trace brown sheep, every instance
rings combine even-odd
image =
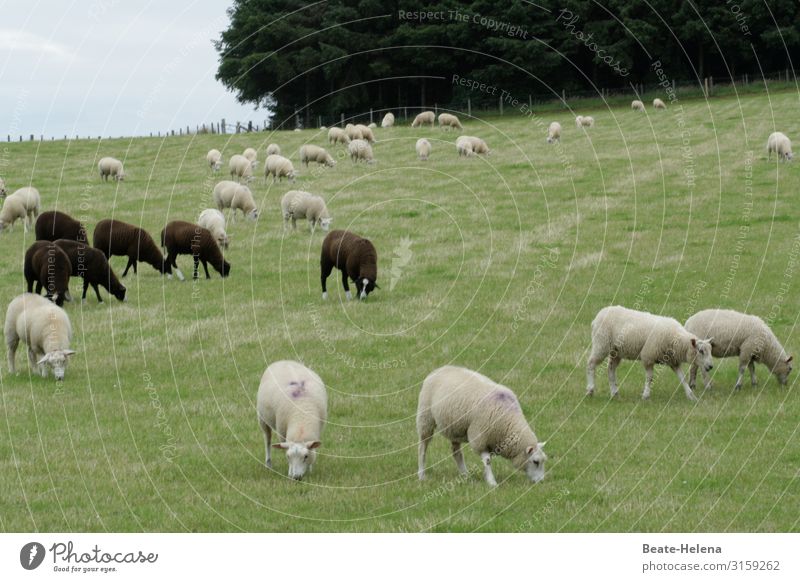
[[[114,256],[128,256],[128,263],[122,275],[123,279],[132,266],[135,275],[137,272],[137,261],[149,264],[160,273],[172,274],[171,267],[165,264],[163,254],[149,234],[143,229],[131,224],[112,219],[104,219],[97,223],[93,235],[93,246],[102,251],[107,258]]]
[[[206,229],[196,224],[183,221],[171,221],[161,232],[161,243],[168,253],[165,264],[174,268],[179,279],[184,281],[184,277],[177,265],[176,258],[178,254],[192,254],[194,261],[193,279],[198,279],[198,263],[202,262],[207,280],[210,276],[207,266],[209,262],[224,277],[228,276],[231,268],[229,263],[225,260],[217,242],[212,234]]]
[[[69,258],[63,250],[52,242],[48,241],[36,241],[27,249],[24,260],[24,275],[26,280],[28,292],[33,292],[34,281],[36,285],[35,294],[41,293],[42,288],[46,288],[46,297],[52,300],[57,306],[62,306],[65,300],[69,300],[69,280],[72,270],[72,266]]]
[[[326,281],[335,266],[342,272],[342,283],[347,299],[352,299],[348,283],[348,277],[354,281],[360,299],[365,300],[370,292],[375,288],[379,288],[376,282],[377,278],[377,253],[373,244],[368,240],[348,231],[336,230],[330,232],[323,241],[321,256],[321,280],[323,299],[327,299]]]
[[[67,214],[57,211],[47,211],[40,214],[36,220],[35,231],[37,240],[50,241],[54,241],[60,239],[66,239],[75,240],[81,242],[88,242],[88,235],[83,225],[78,221]]]
[[[59,239],[54,243],[66,253],[70,260],[72,268],[71,276],[83,278],[83,289],[82,300],[86,299],[88,287],[91,285],[95,292],[99,303],[104,302],[99,292],[99,285],[101,285],[119,301],[126,301],[126,288],[119,281],[109,264],[105,256],[100,250],[88,246],[87,244],[67,239]]]

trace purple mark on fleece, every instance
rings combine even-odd
[[[492,396],[492,400],[512,410],[521,410],[518,400],[513,392],[506,390],[496,390]]]
[[[296,399],[302,397],[306,392],[304,380],[299,382],[293,381],[289,383],[289,387],[292,388],[290,395],[292,399]]]

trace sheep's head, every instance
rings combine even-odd
[[[115,179],[118,181],[124,181],[127,175],[123,172],[120,172],[116,174]]]
[[[792,161],[793,159],[793,154],[790,150],[789,152],[786,152],[785,157],[786,160],[788,161]]]
[[[225,233],[221,233],[218,237],[217,241],[219,245],[223,248],[227,249],[229,245],[229,238],[227,234]]]
[[[256,221],[259,215],[258,211],[257,209],[253,209],[247,214],[247,218],[252,221]]]
[[[526,458],[524,468],[526,474],[531,482],[536,483],[542,481],[545,476],[545,463],[547,456],[543,450],[546,442],[540,442],[534,446],[530,446],[525,450]]]
[[[693,351],[693,355],[690,359],[701,368],[707,372],[713,368],[712,349],[712,344],[713,338],[703,340],[693,337],[691,339],[691,347]]]
[[[781,357],[774,367],[772,371],[782,386],[787,384],[788,377],[792,370],[793,355],[788,357]]]
[[[214,171],[217,171],[221,169],[222,165],[222,161],[220,160],[219,160],[215,162],[213,167]]]
[[[308,470],[309,472],[316,459],[316,449],[321,445],[321,441],[310,441],[301,443],[292,442],[276,443],[272,447],[285,450],[289,467],[288,472],[288,476],[295,480],[302,480]]]
[[[115,286],[112,286],[113,290],[113,295],[118,301],[125,302],[127,301],[127,290],[125,286],[119,283]]]
[[[321,228],[325,231],[328,231],[334,218],[328,217],[324,218],[320,218],[319,220],[319,224]]]
[[[355,281],[356,290],[361,300],[366,300],[367,296],[376,288],[379,288],[376,282],[367,278],[361,278]]]
[[[48,353],[37,362],[42,368],[42,375],[46,376],[47,367],[52,370],[54,376],[57,381],[61,381],[64,379],[68,358],[70,356],[76,353],[75,351],[67,349],[68,350],[56,350]]]
[[[223,278],[228,276],[230,273],[231,267],[230,263],[226,260],[223,260],[222,270],[221,275]]]

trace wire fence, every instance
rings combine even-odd
[[[731,95],[799,88],[793,70],[789,69],[754,78],[747,74],[734,77],[706,77],[702,79],[676,81],[665,77],[657,84],[633,84],[623,87],[608,88],[600,87],[592,90],[574,91],[563,89],[558,93],[516,95],[509,91],[502,91],[498,97],[479,93],[447,104],[407,105],[390,108],[372,109],[355,113],[342,112],[337,115],[308,115],[317,127],[343,125],[350,123],[380,123],[385,113],[392,112],[399,122],[407,123],[420,111],[433,110],[435,114],[444,111],[462,114],[468,118],[511,115],[528,115],[545,111],[574,110],[606,105],[617,105],[629,99],[649,100],[657,97],[667,101],[700,98],[706,99]],[[149,137],[175,137],[210,134],[217,135],[228,135],[266,131],[302,129],[306,112],[304,108],[297,110],[293,117],[278,124],[268,118],[262,122],[221,120],[149,133]],[[73,140],[82,139],[95,140],[112,139],[99,136],[45,136],[41,134],[14,135],[6,134],[6,142]]]

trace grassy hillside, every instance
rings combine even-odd
[[[798,168],[766,161],[765,138],[776,128],[798,138],[796,93],[674,103],[667,112],[632,113],[627,107],[578,111],[596,117],[597,126],[583,133],[565,114],[553,114],[565,128],[561,146],[548,146],[544,140],[550,118],[506,117],[467,121],[465,132],[485,138],[493,151],[487,159],[458,159],[451,134],[406,126],[377,131],[376,166],[352,165],[339,148],[336,168],[302,170],[295,187],[320,194],[327,199],[336,226],[370,237],[379,251],[379,289],[365,303],[345,302],[336,272],[329,281],[330,300],[320,301],[319,250],[324,233],[284,233],[278,203],[288,184],[251,184],[262,212],[258,221],[230,224],[232,276],[194,282],[167,280],[146,265],[125,280],[131,301],[68,303],[77,351],[63,385],[28,374],[23,348],[16,357],[20,374],[10,377],[3,361],[0,442],[0,530],[86,531],[797,531],[799,506],[800,410],[794,373],[785,390],[759,366],[760,387],[735,393],[736,361],[717,362],[714,389],[689,403],[671,370],[658,371],[650,402],[640,400],[645,373],[637,363],[620,366],[620,400],[610,401],[604,367],[598,370],[598,394],[584,397],[589,324],[601,306],[621,304],[679,318],[715,305],[764,316],[790,352],[800,347],[798,328],[800,233]],[[216,146],[227,157],[252,145],[262,151],[273,141],[295,160],[301,143],[325,143],[324,133],[309,132],[123,140],[0,144],[9,191],[30,183],[40,189],[45,209],[57,208],[82,218],[91,232],[98,220],[111,216],[144,226],[155,238],[168,219],[194,220],[209,203],[215,181],[204,162],[207,150]],[[419,386],[427,373],[448,362],[475,368],[512,388],[550,456],[546,481],[533,487],[503,459],[493,464],[500,487],[492,491],[482,483],[479,457],[467,451],[468,479],[459,479],[445,439],[434,439],[427,482],[417,482],[415,414]],[[288,481],[284,456],[276,454],[273,473],[263,467],[263,441],[255,418],[255,397],[261,373],[271,361],[301,359],[325,380],[329,393],[329,419],[315,472],[302,484]],[[23,290],[22,256],[34,237],[19,226],[1,234],[0,297],[4,305]],[[129,178],[121,184],[99,182],[95,162],[106,154],[124,159]],[[431,161],[417,162],[413,143],[422,135],[434,144]],[[192,261],[184,256],[178,263],[188,273]],[[126,260],[111,260],[119,274]]]

